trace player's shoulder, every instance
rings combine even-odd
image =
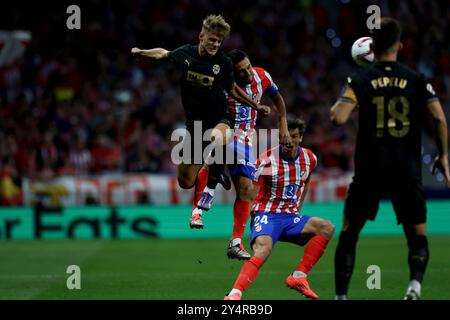
[[[268,72],[264,69],[265,68],[254,66],[252,67],[254,71],[261,75],[263,75]]]
[[[214,58],[220,63],[222,63],[231,64],[232,66],[232,61],[230,57],[224,52],[225,51],[219,50],[216,54]]]
[[[310,149],[303,147],[302,146],[302,150],[303,150],[307,153],[309,157],[315,157],[313,158],[317,159],[317,157],[315,153]]]
[[[269,149],[268,149],[260,154],[258,158],[260,162],[264,161],[265,163],[270,162],[271,158],[274,158],[271,156],[277,155],[277,154],[279,151],[279,147],[277,146]]]
[[[254,71],[255,72],[256,72],[261,79],[270,79],[271,77],[270,73],[268,71],[261,67],[252,67]]]
[[[310,149],[302,147],[301,146],[301,150],[305,155],[306,153],[305,159],[306,163],[310,163],[311,164],[315,167],[317,163],[317,157],[315,153]]]
[[[177,50],[182,51],[187,53],[192,54],[195,52],[196,46],[195,46],[191,44],[186,44],[181,46],[174,50]]]

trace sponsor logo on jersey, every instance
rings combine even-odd
[[[214,81],[214,77],[206,75],[191,71],[188,71],[187,74],[187,81],[195,84],[207,87],[212,87]]]
[[[297,193],[298,185],[296,184],[291,184],[287,186],[286,186],[284,190],[284,198],[291,198],[295,197],[296,193]]]

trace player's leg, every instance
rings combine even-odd
[[[407,239],[409,253],[408,254],[408,260],[410,275],[410,280],[404,299],[407,300],[416,300],[420,299],[421,293],[421,286],[429,258],[429,252],[428,241],[426,235],[426,224],[424,223],[413,225],[403,224],[403,228]]]
[[[289,287],[298,291],[308,298],[317,299],[318,297],[310,288],[307,280],[307,276],[309,272],[322,256],[329,242],[333,236],[335,229],[334,225],[330,221],[315,217],[303,216],[296,216],[298,217],[293,217],[289,227],[285,228],[286,232],[280,238],[280,240],[292,242],[301,245],[305,245],[305,248],[303,256],[295,271],[286,278],[286,283]]]
[[[248,288],[256,277],[260,268],[270,255],[275,244],[283,231],[282,218],[283,214],[278,214],[256,213],[252,222],[252,229],[250,242],[254,251],[254,256],[245,262],[235,283],[232,290],[230,292],[225,298],[225,300],[240,300],[243,291]]]
[[[312,268],[322,256],[329,242],[334,235],[335,227],[330,221],[326,220],[316,217],[311,217],[305,225],[301,233],[303,237],[310,238],[305,246],[305,250],[302,259],[298,265],[296,271],[300,275],[306,276]]]
[[[203,165],[198,172],[195,182],[194,195],[193,193],[192,207],[193,211],[197,206],[197,204],[200,199],[208,180],[208,167],[207,165]]]
[[[356,246],[360,232],[368,219],[374,219],[378,210],[378,205],[380,197],[376,186],[371,188],[369,183],[358,183],[352,182],[349,188],[344,209],[343,224],[336,249],[334,261],[336,300],[346,300],[349,285],[354,268],[356,255]]]
[[[224,159],[219,159],[219,161],[209,164],[209,169],[208,180],[205,188],[204,188],[202,196],[198,202],[197,207],[203,210],[209,210],[211,207],[214,194],[217,185],[221,179],[224,169]],[[229,123],[219,122],[214,128],[211,134],[211,140],[212,144],[218,148],[224,146],[230,137],[231,133],[229,129],[230,129]]]
[[[192,211],[191,216],[198,215],[202,215],[202,209],[198,208],[197,205],[200,200],[208,181],[208,165],[204,164],[198,172],[195,184],[194,192],[192,200]],[[222,173],[219,182],[223,186],[225,190],[231,190],[231,182],[228,176],[224,173]]]
[[[204,164],[199,170],[197,174],[192,202],[192,208],[190,222],[190,227],[193,228],[202,229],[204,226],[203,222],[201,218],[203,213],[201,209],[197,208],[197,204],[200,199],[202,195],[208,179],[208,167]]]
[[[272,251],[273,243],[271,236],[267,235],[256,236],[252,247],[254,251],[254,256],[245,262],[233,286],[233,288],[230,292],[225,298],[225,300],[240,300],[243,292],[247,289],[256,278],[261,267],[270,255]]]
[[[408,246],[408,261],[410,274],[409,281],[404,299],[407,300],[416,300],[420,299],[421,293],[421,285],[427,265],[429,257],[428,241],[426,235],[426,208],[425,195],[421,183],[417,181],[408,181],[402,180],[399,184],[393,191],[392,198],[393,207],[396,214],[398,223],[402,223]]]
[[[243,246],[242,240],[248,220],[250,212],[250,207],[255,195],[252,181],[248,177],[241,174],[233,175],[233,181],[236,191],[236,197],[233,208],[233,214],[234,222],[231,240],[227,251],[227,255],[229,258],[244,259],[249,259],[250,255]]]
[[[198,176],[202,168],[202,165],[196,164],[189,164],[181,163],[177,168],[177,174],[178,182],[181,188],[188,189],[192,188],[193,186],[198,184]],[[202,213],[201,211],[197,212],[198,211],[193,210],[191,214],[190,221],[190,228],[203,228]]]
[[[198,172],[202,167],[202,165],[198,164],[190,164],[182,163],[177,166],[177,178],[179,186],[184,189],[191,189],[195,184]]]

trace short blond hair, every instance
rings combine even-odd
[[[219,34],[224,38],[228,38],[231,28],[230,26],[221,15],[209,15],[203,20],[202,31],[202,32],[215,33]]]

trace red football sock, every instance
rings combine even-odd
[[[193,199],[193,208],[191,209],[195,209],[197,206],[197,204],[201,197],[204,189],[206,186],[208,179],[208,170],[203,167],[198,171],[197,178],[196,178],[194,194]]]
[[[329,239],[321,235],[316,235],[310,239],[306,245],[303,257],[296,270],[296,271],[300,271],[307,274],[311,269],[317,262],[323,254],[328,243]]]
[[[238,238],[242,239],[246,226],[250,212],[250,202],[236,199],[234,203],[233,212],[234,219],[234,223],[232,235],[232,239]]]
[[[239,290],[242,292],[246,289],[247,289],[257,276],[260,268],[263,265],[264,261],[258,257],[257,256],[253,256],[252,258],[245,263],[241,269],[240,273],[233,287],[234,288]]]

